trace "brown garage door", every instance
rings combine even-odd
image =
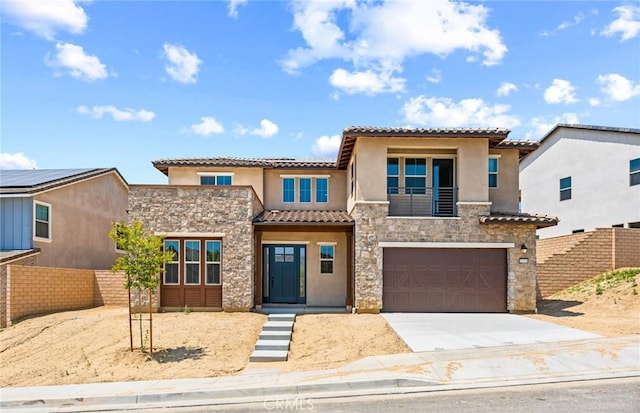
[[[505,249],[443,249],[385,248],[383,254],[383,312],[506,312],[506,286],[507,274]]]

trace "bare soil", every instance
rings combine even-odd
[[[182,312],[153,314],[153,354],[140,352],[139,323],[134,322],[134,352],[130,352],[127,308],[98,307],[93,309],[56,313],[26,319],[0,332],[0,387],[68,384],[123,381],[212,377],[235,374],[246,368],[266,316],[253,313],[230,313]],[[380,315],[325,314],[298,316],[291,345],[289,362],[265,364],[287,370],[329,368],[348,363],[369,355],[390,354],[410,351]],[[148,349],[148,336],[143,333],[143,338]],[[143,332],[147,332],[148,322],[144,321]]]
[[[633,280],[623,282],[610,288],[606,288],[598,294],[596,282],[589,281],[567,289],[538,302],[538,314],[529,315],[529,317],[551,322],[605,336],[618,336],[640,334],[640,274],[637,274]]]

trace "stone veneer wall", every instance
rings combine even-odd
[[[360,312],[376,312],[382,310],[382,282],[383,248],[379,247],[380,242],[512,242],[516,246],[507,250],[507,266],[508,270],[507,291],[507,309],[511,312],[533,312],[536,308],[536,278],[535,225],[480,224],[478,217],[489,214],[489,205],[479,204],[458,204],[459,218],[451,219],[425,218],[400,218],[387,216],[388,203],[357,203],[351,213],[356,222],[355,230],[355,309]],[[522,255],[520,247],[523,243],[527,245],[528,251],[526,255],[529,260],[525,265],[518,262]]]
[[[252,188],[239,186],[223,187],[155,185],[131,185],[129,195],[129,219],[143,222],[149,231],[158,232],[202,233],[223,233],[222,292],[222,302],[224,311],[247,311],[253,307],[253,271],[254,251],[252,218],[261,211],[255,208],[262,208]]]

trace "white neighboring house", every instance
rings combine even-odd
[[[640,129],[599,126],[558,124],[541,139],[539,148],[521,159],[520,170],[521,208],[559,217],[560,221],[557,226],[539,229],[537,234],[541,239],[607,227],[640,228]]]

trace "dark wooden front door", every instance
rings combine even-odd
[[[268,303],[304,303],[304,297],[300,295],[301,285],[301,266],[306,264],[300,260],[305,255],[300,252],[306,246],[292,245],[274,245],[267,247],[269,264],[268,269],[269,295],[265,298]]]
[[[429,249],[407,248],[385,248],[383,254],[383,311],[392,312],[506,312],[506,292],[507,274],[505,249]]]

